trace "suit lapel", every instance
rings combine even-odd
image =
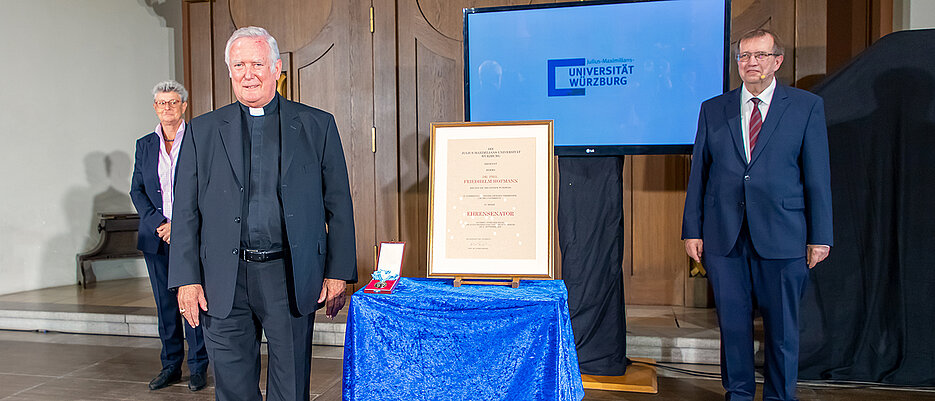
[[[174,146],[178,146],[180,147],[185,139],[186,138],[191,136],[191,130],[190,121],[188,122],[184,122],[185,127],[184,128],[183,135],[181,141],[177,141]],[[178,163],[176,160],[175,169],[172,174],[173,178],[177,176],[178,168]],[[177,150],[180,154],[181,149]],[[173,181],[173,189],[175,184]]]
[[[730,131],[731,137],[737,151],[740,156],[741,160],[746,160],[746,155],[743,138],[740,101],[741,93],[740,89],[734,89],[728,96],[724,111],[726,120]]]
[[[244,181],[243,138],[243,126],[240,114],[240,107],[238,103],[234,103],[225,110],[221,117],[221,123],[219,127],[219,133],[230,163],[233,172],[239,184],[243,185]]]
[[[777,83],[768,112],[760,133],[757,139],[756,145],[752,151],[750,165],[754,163],[767,145],[772,135],[775,131],[783,114],[789,105],[786,92],[785,87]]]
[[[280,116],[281,138],[281,177],[285,177],[288,170],[291,165],[296,150],[300,145],[300,136],[303,126],[299,117],[291,102],[280,96]]]
[[[144,157],[148,164],[147,169],[152,172],[153,181],[159,191],[151,191],[155,193],[154,197],[159,197],[157,205],[161,205],[163,200],[162,198],[161,187],[158,168],[159,164],[160,150],[161,140],[158,134],[153,133],[145,149],[149,153]],[[154,199],[155,202],[158,199]]]

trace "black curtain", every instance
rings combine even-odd
[[[831,160],[835,243],[829,259],[813,269],[802,306],[801,379],[858,380],[907,385],[935,385],[935,215],[935,30],[897,32],[881,39],[839,72],[823,81],[814,91],[825,99]]]
[[[623,246],[622,177],[623,157],[559,157],[560,182],[558,212],[559,243],[562,255],[562,276],[568,290],[568,302],[580,369],[583,374],[614,376],[624,375],[627,366],[626,349],[626,327],[622,269]]]

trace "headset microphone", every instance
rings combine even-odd
[[[761,73],[760,77],[761,79],[765,79],[766,77],[766,75],[762,75]]]

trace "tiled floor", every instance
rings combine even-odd
[[[187,372],[183,372],[183,382],[162,390],[149,391],[146,384],[159,370],[159,342],[156,338],[142,337],[29,332],[0,330],[0,400],[213,400],[213,378],[209,378],[209,388],[193,393],[186,388]],[[32,310],[99,313],[123,313],[154,314],[153,302],[147,278],[99,282],[94,290],[82,290],[76,285],[0,296],[0,309],[14,307],[20,310]],[[642,341],[717,341],[716,321],[712,310],[670,307],[628,306],[628,332]],[[659,370],[659,394],[653,395],[587,390],[585,400],[722,400],[723,396],[719,379],[694,376],[663,368]],[[855,388],[802,384],[799,389],[800,400],[935,400],[935,392],[911,391],[903,389]],[[318,346],[313,349],[312,392],[314,400],[328,401],[341,400],[342,348]],[[667,363],[665,366],[717,373],[716,364],[687,365]],[[261,379],[261,387],[265,387],[265,379]]]
[[[7,331],[0,331],[0,400],[213,400],[213,380],[209,377],[209,387],[199,392],[191,392],[186,388],[187,372],[183,372],[183,382],[158,391],[149,391],[146,384],[159,370],[159,345],[157,340],[149,338]],[[659,394],[654,395],[587,390],[585,400],[722,400],[722,394],[719,381],[710,379],[660,377],[659,382]],[[342,352],[340,347],[317,347],[313,350],[311,398],[318,401],[335,401],[341,399]],[[905,400],[935,400],[935,393],[866,388],[833,388],[802,385],[798,393],[801,400],[845,400],[850,401]],[[265,380],[261,379],[261,387],[265,385]]]
[[[187,389],[187,370],[183,370],[183,382],[158,391],[149,391],[147,384],[160,370],[158,339],[153,338],[0,331],[0,396],[1,400],[213,400],[213,378],[209,377],[209,388],[193,393]],[[342,353],[339,347],[314,347],[312,384],[313,399],[340,400]],[[334,397],[318,397],[325,394],[334,394]],[[265,388],[265,378],[261,378],[261,386]]]

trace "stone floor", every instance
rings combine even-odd
[[[0,400],[213,400],[213,379],[209,377],[209,387],[199,392],[191,392],[186,388],[187,372],[183,372],[183,382],[158,391],[149,391],[146,384],[159,370],[159,344],[157,339],[140,337],[27,332],[0,330]],[[659,377],[659,393],[655,395],[587,390],[585,400],[721,400],[723,396],[719,381],[714,379]],[[905,400],[935,400],[935,393],[870,387],[834,387],[803,384],[798,391],[801,400],[841,400],[852,401]],[[335,401],[341,399],[342,351],[340,347],[318,346],[313,350],[311,399],[318,401]],[[261,379],[261,386],[265,386],[265,380]]]
[[[74,333],[143,336],[156,337],[155,307],[148,278],[134,278],[99,282],[94,288],[84,289],[76,285],[56,287],[4,295],[0,295],[0,329],[25,330],[41,330]],[[627,309],[628,336],[627,340],[628,356],[642,357],[664,362],[717,365],[719,356],[717,324],[713,309],[630,305]],[[333,320],[325,318],[322,311],[316,318],[313,342],[318,345],[343,346],[346,309]]]
[[[0,330],[0,400],[213,400],[213,378],[209,378],[209,388],[193,393],[186,388],[187,372],[183,372],[183,382],[162,390],[149,391],[146,384],[159,370],[159,341],[146,332],[152,330],[154,307],[147,278],[101,282],[94,290],[82,290],[76,285],[0,296],[0,324],[37,324],[62,318],[79,318],[100,323],[107,316],[124,319],[123,327],[115,323],[107,328],[128,331],[122,335],[80,334],[35,330]],[[631,354],[655,354],[660,363],[658,394],[653,395],[587,390],[585,400],[722,400],[723,394],[717,374],[717,328],[712,309],[628,306],[628,348]],[[935,390],[886,388],[870,386],[834,386],[818,383],[800,383],[798,396],[802,400],[844,400],[848,401],[891,400],[935,400]],[[317,346],[313,349],[312,400],[340,400],[343,348],[339,346]],[[316,343],[343,342],[343,337],[336,330],[332,337],[320,337]],[[343,333],[344,315],[327,322]],[[129,335],[132,325],[127,319],[137,321],[137,334]],[[325,318],[321,316],[316,319],[316,329],[320,328]],[[43,313],[47,321],[29,318]],[[702,362],[713,355],[714,363]]]

